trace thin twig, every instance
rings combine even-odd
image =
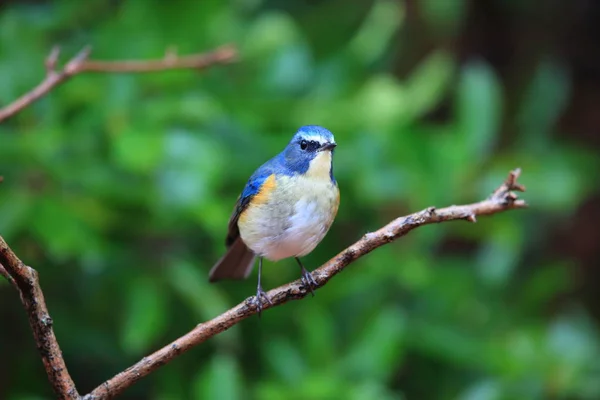
[[[454,206],[438,209],[431,207],[416,213],[396,219],[377,231],[364,235],[360,240],[311,273],[319,288],[323,286],[333,277],[354,261],[377,248],[395,240],[420,226],[447,221],[459,220],[476,221],[476,216],[493,214],[512,209],[526,208],[527,204],[522,200],[518,200],[516,194],[511,190],[524,191],[524,187],[515,182],[520,174],[520,168],[510,172],[506,181],[486,200],[468,205]],[[256,305],[252,297],[248,299],[213,319],[198,325],[188,333],[152,354],[100,385],[89,394],[84,396],[84,400],[96,400],[114,398],[139,380],[193,347],[226,330],[241,321],[257,313]],[[273,303],[263,304],[263,309],[274,307],[292,300],[301,299],[309,293],[298,280],[269,291],[268,296]]]
[[[18,285],[17,287],[16,283],[12,277],[6,270],[2,264],[0,264],[0,275],[7,279],[9,283],[15,287],[18,291]]]
[[[53,322],[48,312],[42,290],[40,286],[37,272],[32,268],[25,265],[9,247],[2,237],[0,237],[0,263],[3,267],[3,275],[16,287],[29,318],[30,325],[47,374],[54,391],[59,399],[76,399],[80,398],[73,381],[68,371],[52,327]]]
[[[173,49],[168,49],[164,58],[160,60],[144,61],[133,60],[129,61],[96,61],[88,60],[83,63],[77,72],[107,72],[130,73],[140,73],[160,71],[174,69],[202,69],[217,64],[225,64],[234,61],[237,53],[234,47],[230,46],[225,46],[208,53],[178,57]]]
[[[235,47],[228,45],[206,53],[178,57],[172,50],[168,50],[163,59],[153,60],[107,61],[88,60],[91,50],[89,46],[83,49],[67,62],[62,70],[56,69],[60,51],[58,47],[54,47],[45,61],[46,75],[45,79],[33,89],[10,104],[0,109],[0,122],[16,114],[49,92],[55,87],[77,74],[88,72],[121,73],[142,73],[178,69],[203,69],[213,65],[230,63],[236,60],[237,54]]]

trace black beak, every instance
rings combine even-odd
[[[329,143],[325,143],[319,147],[317,151],[321,151],[332,150],[337,146],[337,144],[333,142],[327,142]]]

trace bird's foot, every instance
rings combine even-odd
[[[311,293],[314,298],[314,288],[318,288],[318,285],[309,271],[307,271],[302,265],[301,270],[301,280],[304,287],[308,289]]]
[[[255,303],[258,313],[258,315],[260,318],[263,307],[263,298],[271,305],[273,304],[271,300],[259,284],[257,288],[257,290],[255,299]]]

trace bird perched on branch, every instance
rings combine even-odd
[[[283,151],[257,169],[248,181],[239,198],[229,222],[229,228],[226,240],[227,252],[210,271],[209,278],[211,282],[223,279],[242,279],[247,277],[252,270],[256,257],[258,257],[258,282],[256,296],[256,304],[260,314],[263,298],[272,303],[261,287],[262,262],[264,258],[274,261],[294,257],[300,267],[303,285],[314,293],[313,289],[317,284],[311,275],[304,267],[299,258],[308,254],[322,241],[336,216],[339,204],[339,190],[333,175],[332,156],[336,145],[333,134],[322,126],[301,126]]]

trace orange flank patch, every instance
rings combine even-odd
[[[264,204],[269,198],[276,186],[275,174],[272,174],[264,181],[258,193],[251,199],[250,203],[251,207],[253,205]]]
[[[240,222],[244,223],[246,219],[247,215],[247,211],[252,207],[257,205],[266,203],[274,190],[276,186],[275,174],[271,174],[263,183],[258,193],[252,197],[246,209],[240,214],[239,221]]]

